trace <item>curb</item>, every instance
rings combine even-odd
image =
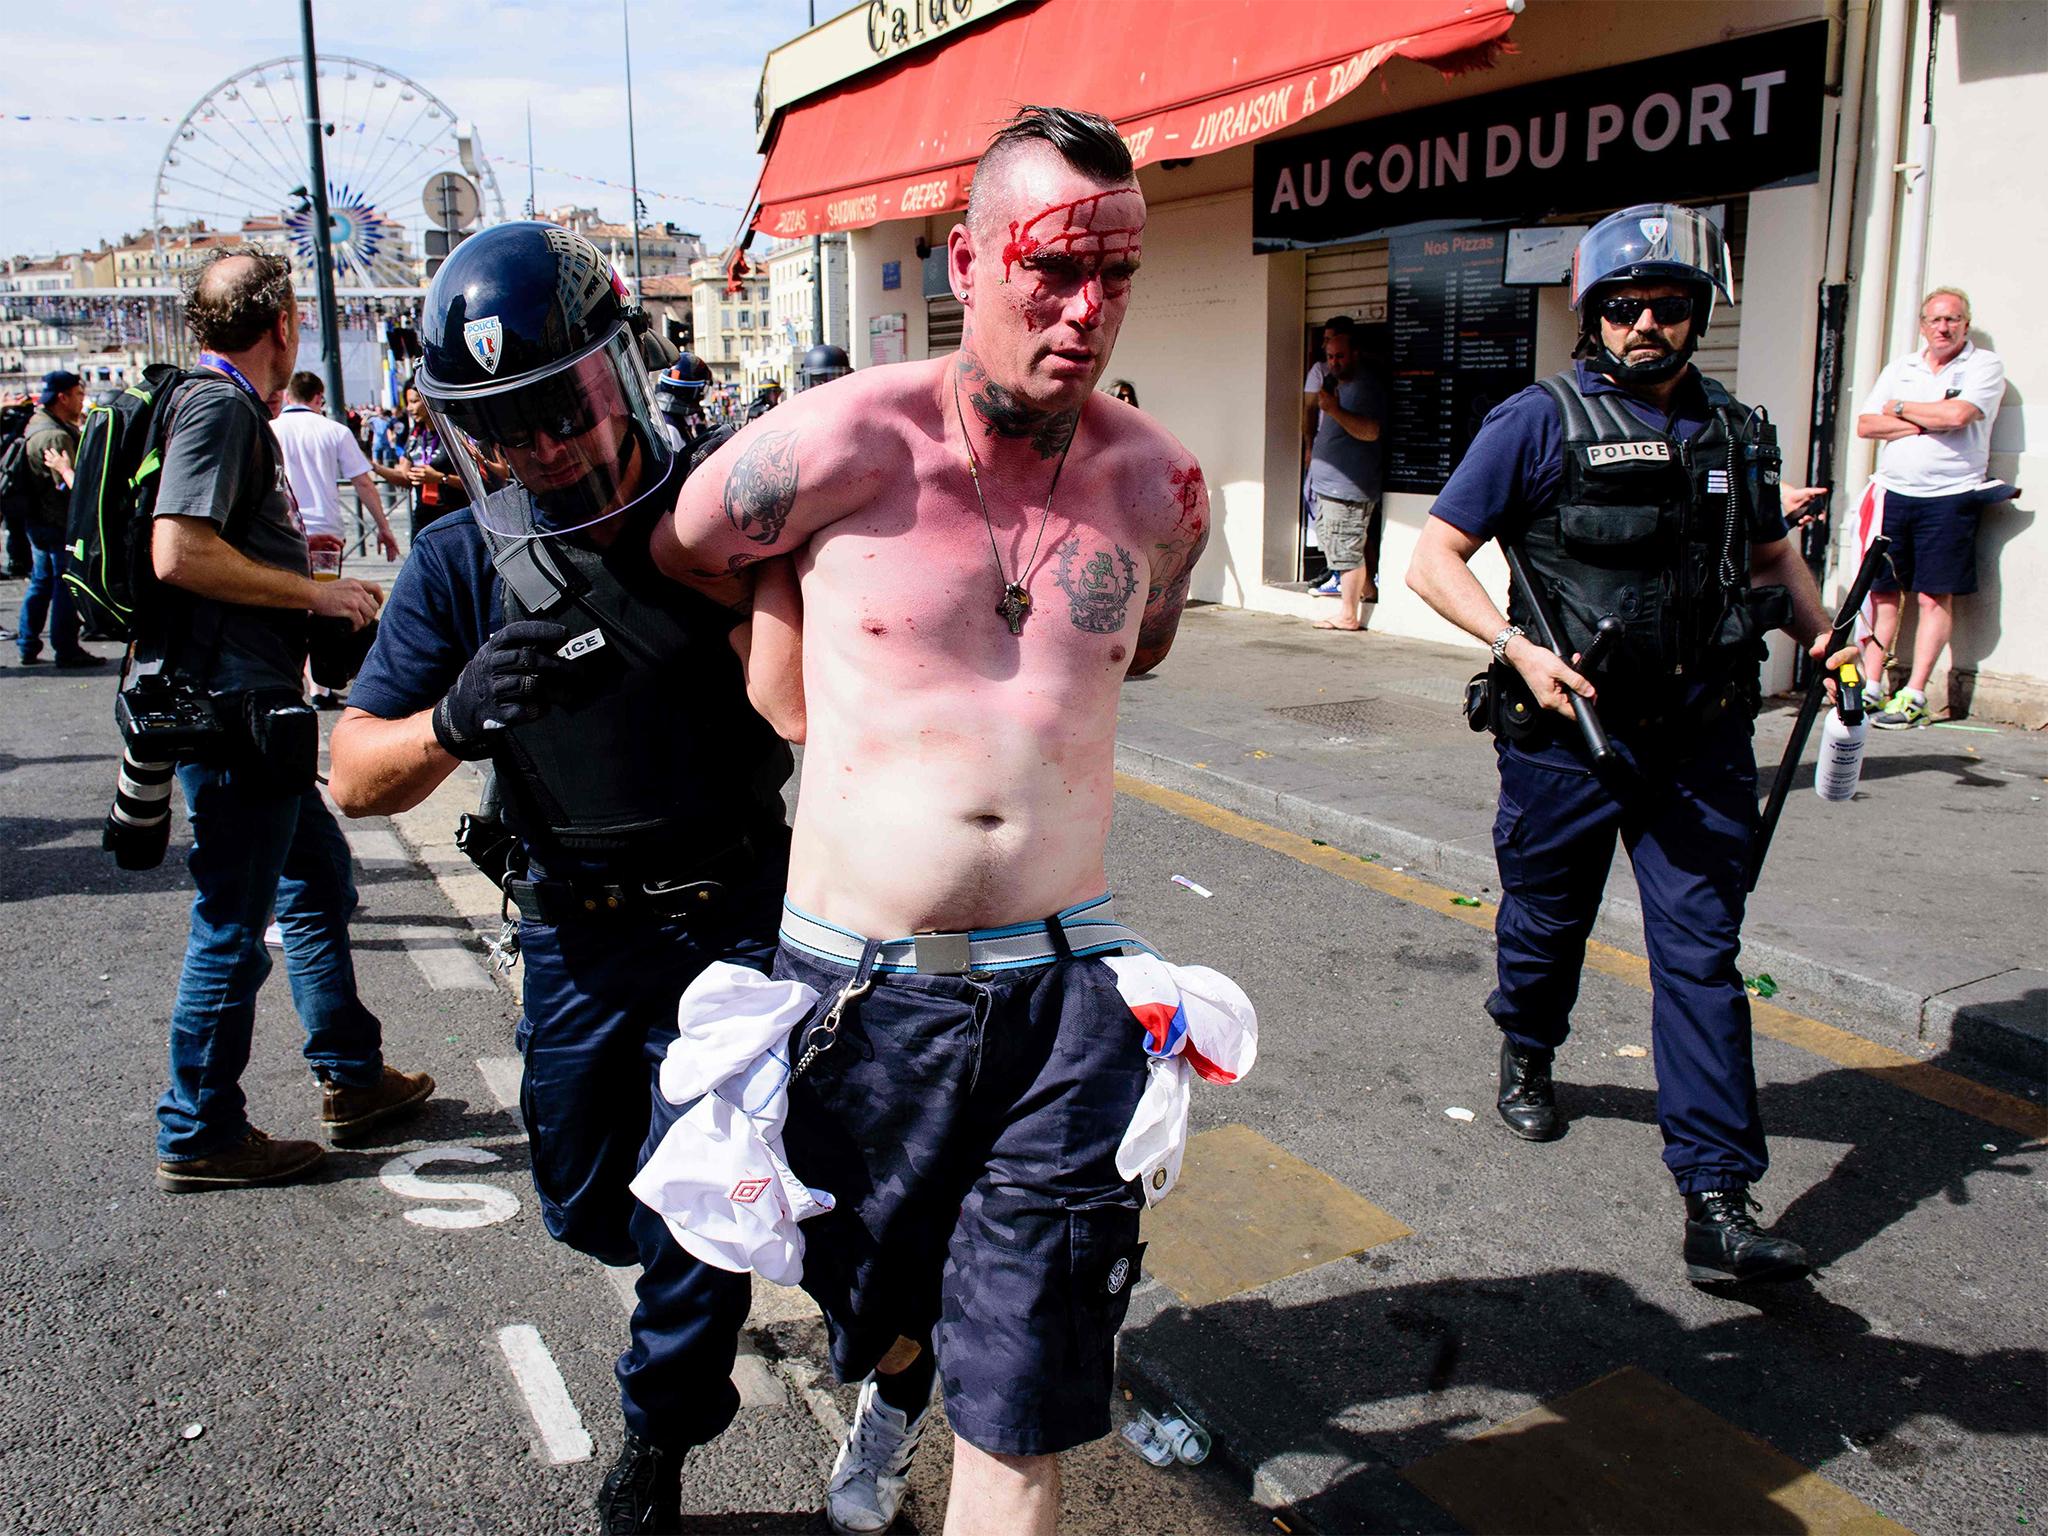
[[[2023,977],[2030,973],[2013,967],[1933,995],[1925,994],[1779,946],[1745,940],[1740,954],[1744,968],[1768,971],[1780,982],[1855,1010],[1894,1046],[1926,1056],[1953,1050],[1995,1067],[2034,1076],[2048,1072],[2048,1027],[2010,1016],[2013,1010],[1994,1002],[1968,1003],[1955,996],[2008,976]],[[1352,852],[1380,852],[1461,888],[1500,888],[1499,874],[1493,856],[1324,804],[1119,739],[1114,752],[1117,770]],[[1609,895],[1601,902],[1594,932],[1601,941],[1639,956],[1643,952],[1642,910],[1633,900]]]

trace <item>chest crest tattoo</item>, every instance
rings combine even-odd
[[[1129,602],[1138,585],[1133,555],[1120,545],[1113,545],[1114,557],[1109,549],[1098,549],[1083,558],[1079,539],[1070,539],[1059,545],[1056,583],[1069,600],[1071,621],[1077,629],[1090,633],[1115,634],[1125,626]]]

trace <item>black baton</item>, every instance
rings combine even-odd
[[[1504,538],[1501,545],[1514,580],[1526,596],[1538,631],[1536,641],[1571,665],[1571,656],[1565,646],[1562,629],[1554,619],[1547,596],[1531,578],[1516,546]],[[1596,776],[1606,781],[1621,765],[1593,704],[1574,690],[1566,689],[1573,711]]]
[[[1804,747],[1825,700],[1825,683],[1832,673],[1816,663],[1800,711],[1762,811],[1750,854],[1746,890],[1755,891],[1763,863],[1790,791]],[[1880,534],[1873,538],[1833,624],[1826,653],[1836,650],[1845,631],[1851,630],[1881,565],[1887,556],[1891,540]]]

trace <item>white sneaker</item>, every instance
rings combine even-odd
[[[853,1423],[835,1462],[828,1485],[826,1500],[827,1521],[835,1532],[867,1536],[888,1530],[895,1518],[907,1488],[907,1471],[931,1411],[928,1406],[914,1421],[879,1398],[878,1383],[871,1377],[862,1387]]]
[[[264,944],[269,948],[280,950],[284,949],[284,938],[280,923],[273,921],[267,925],[264,935]]]

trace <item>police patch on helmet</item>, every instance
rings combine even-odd
[[[503,328],[500,318],[493,316],[465,322],[463,328],[464,341],[476,361],[489,374],[494,375],[501,361]]]
[[[1669,220],[1662,217],[1652,217],[1639,220],[1638,226],[1653,249],[1664,240],[1669,230]]]

